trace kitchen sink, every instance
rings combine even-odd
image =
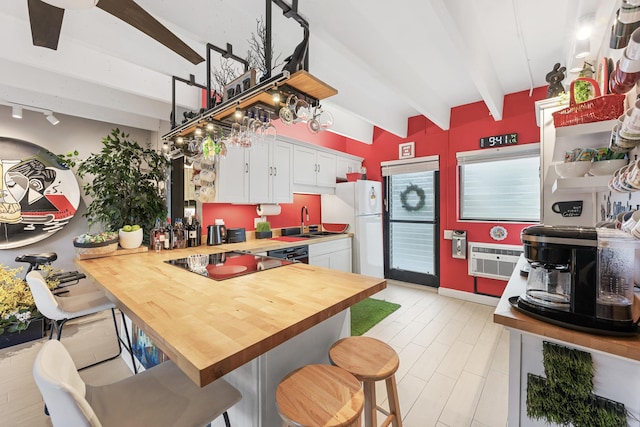
[[[312,238],[321,237],[331,235],[342,234],[344,233],[338,233],[326,231],[321,231],[317,232],[307,233],[302,234],[292,235],[291,237]]]

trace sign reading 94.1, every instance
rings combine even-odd
[[[495,148],[509,145],[513,145],[517,144],[517,133],[511,133],[507,134],[480,138],[480,148]]]

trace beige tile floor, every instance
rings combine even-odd
[[[508,334],[502,327],[492,322],[493,307],[441,296],[433,290],[389,281],[388,287],[374,297],[402,304],[401,308],[370,330],[366,335],[381,339],[393,346],[400,356],[400,366],[397,377],[401,411],[405,427],[495,427],[505,427],[507,418],[508,376]],[[25,426],[32,427],[51,426],[51,422],[43,412],[43,402],[32,378],[32,362],[43,341],[36,341],[0,350],[0,427]],[[62,339],[79,367],[117,351],[110,314],[106,312],[65,326]],[[81,371],[81,376],[89,383],[97,384],[111,382],[131,375],[121,358],[95,367]],[[386,406],[386,393],[381,382],[377,387],[380,406]]]

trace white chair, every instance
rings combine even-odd
[[[51,341],[55,329],[57,333],[57,340],[60,340],[63,327],[67,321],[81,317],[98,313],[105,310],[111,309],[118,345],[118,351],[116,355],[81,368],[85,369],[116,358],[121,354],[121,343],[130,354],[135,374],[137,371],[137,366],[132,350],[130,337],[123,312],[121,312],[123,326],[127,342],[121,338],[116,318],[115,311],[116,306],[106,297],[105,293],[99,290],[73,296],[58,297],[49,289],[45,280],[39,271],[33,270],[26,275],[26,280],[33,296],[37,309],[52,322],[49,338]]]
[[[37,354],[33,369],[34,378],[49,411],[53,427],[98,427],[155,426],[197,427],[204,426],[222,414],[228,427],[230,423],[226,411],[241,399],[240,392],[221,378],[201,389],[192,381],[172,362],[168,361],[118,382],[101,386],[92,386],[84,382],[78,373],[68,352],[59,341],[51,340],[46,342]]]

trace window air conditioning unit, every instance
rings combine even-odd
[[[495,244],[487,243],[469,242],[468,245],[468,274],[471,276],[482,277],[508,281],[523,251],[523,247],[516,245]]]

